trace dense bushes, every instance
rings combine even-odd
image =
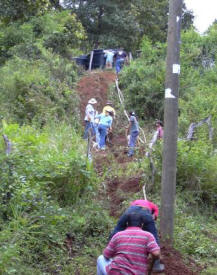
[[[177,165],[177,186],[179,190],[185,190],[192,194],[192,198],[194,198],[195,203],[201,203],[206,206],[217,206],[217,195],[216,197],[217,189],[216,182],[217,174],[215,168],[217,164],[217,157],[216,150],[214,150],[213,145],[209,142],[204,142],[204,140],[191,141],[183,140],[178,140]],[[159,187],[161,175],[162,165],[162,143],[158,143],[155,147],[153,153],[154,162],[156,167],[156,177],[155,175],[156,182]]]
[[[37,123],[37,125],[42,126],[51,120],[54,121],[66,120],[77,124],[79,116],[78,107],[78,97],[73,90],[77,79],[77,67],[73,62],[63,57],[68,57],[79,52],[79,47],[85,36],[82,26],[76,19],[74,15],[72,15],[67,11],[62,12],[51,12],[37,18],[33,18],[29,21],[25,23],[21,23],[17,22],[9,25],[2,25],[2,29],[0,33],[0,41],[1,61],[3,65],[0,69],[1,76],[0,93],[0,99],[1,115],[8,120],[15,121],[21,123]]]
[[[50,53],[46,58],[51,58],[46,62],[40,60],[32,62],[18,58],[14,58],[7,62],[0,70],[2,80],[0,85],[1,113],[7,119],[21,123],[38,122],[39,126],[44,124],[51,120],[56,121],[67,119],[70,121],[75,121],[79,118],[78,105],[78,97],[72,89],[76,79],[76,75],[74,65],[69,63],[65,60],[62,60]]]
[[[150,41],[146,38],[144,38],[142,48],[142,54],[140,58],[131,63],[130,67],[125,67],[120,79],[120,86],[123,90],[125,94],[126,106],[128,110],[134,110],[141,119],[147,120],[151,118],[162,118],[163,114],[163,107],[164,87],[163,85],[165,77],[165,64],[164,60],[165,52],[165,47],[163,44],[159,44],[153,47]]]
[[[50,273],[57,271],[59,267],[63,268],[68,263],[67,250],[64,244],[66,233],[70,232],[73,239],[73,246],[80,247],[84,245],[86,238],[92,237],[97,238],[105,235],[105,228],[109,227],[110,220],[105,212],[100,210],[100,206],[93,202],[95,189],[97,181],[91,165],[86,161],[85,150],[85,143],[81,142],[80,138],[71,127],[64,124],[58,126],[54,123],[40,131],[30,126],[24,126],[20,127],[16,124],[7,124],[3,121],[2,133],[6,134],[13,144],[13,151],[8,157],[4,153],[3,139],[0,140],[0,199],[2,203],[0,207],[0,237],[1,243],[0,256],[0,270],[5,274],[27,274],[31,272],[35,274]]]
[[[13,203],[23,211],[28,211],[38,207],[43,199],[44,194],[58,200],[60,204],[66,205],[75,202],[77,198],[86,187],[91,184],[93,173],[87,166],[84,153],[85,151],[73,129],[63,124],[58,127],[54,124],[46,128],[40,132],[29,126],[20,127],[16,124],[6,125],[4,122],[4,132],[13,144],[13,153],[8,156],[1,155],[1,171],[0,175],[1,179],[2,198],[7,201],[6,193],[9,192],[8,202]],[[19,200],[19,203],[14,202],[14,200]]]
[[[34,58],[36,59],[41,58],[41,48],[42,46],[55,52],[62,55],[64,57],[69,57],[80,52],[79,50],[86,36],[81,24],[76,18],[75,15],[71,14],[67,11],[61,12],[51,12],[39,17],[34,17],[27,22],[23,23],[19,21],[15,23],[7,25],[2,24],[0,34],[0,53],[1,51],[0,61],[3,62],[7,60],[7,58],[16,55],[23,58]]]

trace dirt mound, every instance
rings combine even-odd
[[[165,264],[166,269],[164,274],[167,275],[196,275],[200,274],[201,269],[198,266],[193,260],[188,259],[188,264],[185,264],[183,259],[181,255],[178,251],[171,247],[167,245],[161,245],[162,262]]]
[[[138,175],[131,178],[125,179],[116,178],[107,184],[107,188],[110,200],[110,215],[113,216],[118,217],[120,214],[121,203],[130,197],[130,193],[135,193],[140,191],[141,187],[139,183],[142,176]]]
[[[80,103],[80,107],[81,115],[84,116],[85,110],[87,103],[90,98],[94,97],[97,101],[96,109],[101,113],[102,109],[106,103],[107,99],[109,85],[111,85],[115,80],[115,73],[111,71],[102,71],[104,72],[97,71],[93,71],[87,75],[83,77],[82,77],[77,86],[77,90],[80,96],[81,101]]]

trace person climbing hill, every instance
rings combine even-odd
[[[117,51],[114,56],[115,64],[115,66],[117,77],[123,67],[124,64],[126,59],[127,59],[127,55],[125,51],[124,52],[122,48],[121,50]]]
[[[115,110],[113,106],[113,103],[111,101],[107,101],[106,104],[103,109],[102,113],[105,114],[106,111],[112,111],[113,113],[113,120],[115,118],[116,114]]]
[[[164,138],[163,137],[163,133],[164,133],[163,129],[163,125],[162,121],[158,120],[157,119],[155,126],[156,124],[158,134],[157,138],[160,139]]]
[[[127,226],[124,231],[119,232],[114,235],[105,249],[102,255],[98,257],[97,264],[97,275],[116,274],[129,274],[140,275],[142,274],[147,275],[148,269],[148,253],[152,254],[155,259],[159,259],[160,253],[160,248],[156,242],[154,237],[151,233],[141,230],[144,222],[144,217],[140,212],[135,213],[133,212],[128,214],[126,220]]]
[[[91,98],[88,102],[88,103],[85,109],[85,119],[84,117],[85,124],[84,137],[82,138],[87,139],[88,137],[88,130],[91,129],[92,135],[95,135],[94,124],[95,117],[96,115],[96,111],[93,106],[93,104],[94,106],[97,102],[95,98]]]
[[[130,133],[129,145],[128,156],[130,157],[134,155],[134,149],[136,145],[137,140],[139,133],[139,127],[138,122],[137,120],[134,112],[130,112],[130,118],[129,125],[127,129],[127,132]]]
[[[108,238],[110,239],[117,233],[126,229],[127,227],[128,216],[132,214],[138,214],[142,215],[144,219],[142,229],[151,233],[154,237],[158,245],[160,245],[157,229],[155,224],[155,220],[157,219],[159,213],[158,206],[153,203],[153,202],[146,200],[136,200],[132,202],[131,201],[130,205],[125,211],[119,219],[116,226],[115,227]],[[153,270],[158,271],[163,271],[164,269],[164,265],[160,263],[160,260],[156,260],[154,263]]]
[[[112,50],[106,50],[104,55],[106,59],[106,68],[108,69],[112,69],[113,65],[113,61],[114,53]]]
[[[99,141],[98,148],[102,150],[105,150],[106,142],[106,135],[107,135],[110,130],[111,132],[112,126],[112,120],[113,122],[112,115],[112,111],[105,111],[105,114],[101,113],[100,115],[96,116],[96,118],[99,118],[99,123],[98,127],[99,135]]]

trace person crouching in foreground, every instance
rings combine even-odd
[[[160,248],[155,240],[154,236],[150,233],[142,230],[144,219],[143,215],[136,213],[130,213],[127,217],[127,228],[123,231],[118,232],[114,235],[105,249],[102,255],[98,257],[97,264],[97,275],[112,275],[125,274],[146,275],[148,271],[148,254],[150,253],[155,259],[160,257]]]
[[[109,237],[110,240],[117,232],[118,232],[122,231],[126,229],[128,225],[128,218],[129,214],[136,214],[134,213],[141,215],[143,218],[143,224],[142,229],[145,231],[149,232],[154,236],[155,240],[160,247],[160,243],[157,230],[155,223],[156,218],[157,219],[159,212],[158,206],[152,202],[148,200],[144,200],[140,199],[141,200],[136,200],[131,202],[130,205],[121,216],[118,221],[117,224],[111,233]],[[165,269],[164,264],[160,263],[160,259],[155,259],[153,267],[153,271],[157,272],[161,272]]]

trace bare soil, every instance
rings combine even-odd
[[[81,78],[81,79],[78,84],[77,89],[78,92],[80,96],[81,101],[80,104],[80,109],[81,115],[83,115],[84,117],[85,109],[87,103],[90,98],[95,98],[97,101],[96,108],[100,113],[105,105],[107,100],[108,89],[111,84],[114,83],[115,79],[115,75],[116,74],[111,71],[93,71],[88,74]]]
[[[81,79],[77,87],[81,100],[80,108],[81,114],[84,114],[86,104],[89,99],[93,97],[98,101],[97,108],[100,111],[106,103],[110,84],[114,83],[115,77],[115,73],[111,71],[96,72],[96,71],[88,74]],[[107,195],[110,201],[110,215],[116,217],[120,215],[120,204],[133,193],[137,192],[142,189],[139,183],[142,175],[135,175],[127,179],[125,178],[114,178],[109,180],[106,184]],[[166,244],[161,244],[162,261],[165,265],[166,269],[163,274],[168,275],[195,275],[200,274],[201,268],[191,259],[184,260],[182,256],[178,251]],[[133,159],[129,159],[126,154],[126,146],[127,144],[124,130],[122,135],[116,135],[114,130],[114,134],[110,148],[106,149],[113,153],[116,162],[124,165]],[[103,167],[109,164],[110,160],[107,159],[107,152],[96,152],[94,158],[95,169],[99,175],[103,172]]]

